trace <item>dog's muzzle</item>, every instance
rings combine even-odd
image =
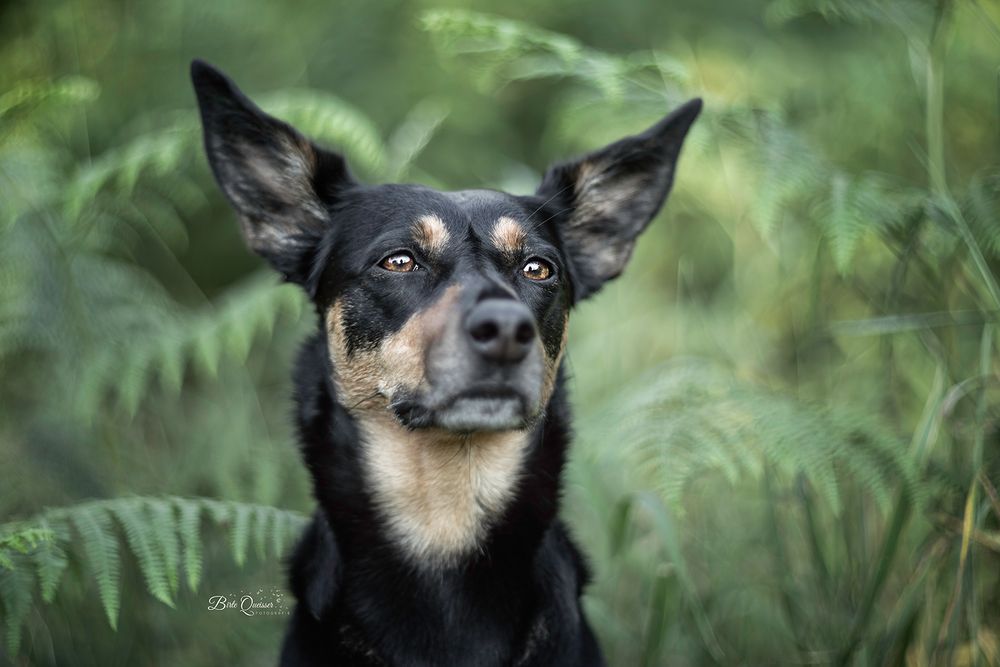
[[[487,298],[473,305],[464,316],[451,318],[439,337],[428,346],[426,362],[428,391],[397,397],[391,406],[400,422],[412,428],[436,426],[454,431],[504,430],[524,428],[538,415],[543,375],[543,355],[533,316],[525,305],[515,299]]]

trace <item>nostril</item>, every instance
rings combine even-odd
[[[520,362],[529,354],[531,347],[530,343],[538,336],[533,319],[525,306],[513,300],[501,299],[487,299],[477,304],[469,314],[465,324],[469,343],[475,351],[486,361],[499,364],[514,364]]]
[[[472,327],[469,332],[470,336],[477,342],[482,343],[488,342],[497,338],[499,334],[499,326],[493,321],[488,320],[479,323]]]
[[[523,344],[529,343],[535,336],[535,330],[529,321],[522,321],[517,327],[515,331],[515,339],[518,343]]]

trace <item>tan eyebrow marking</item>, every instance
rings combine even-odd
[[[526,240],[527,234],[525,230],[520,223],[512,218],[506,216],[502,216],[496,221],[490,235],[490,238],[493,245],[506,254],[515,255],[519,253],[522,249]]]
[[[425,214],[416,220],[413,226],[412,232],[416,241],[426,253],[440,253],[449,240],[449,234],[441,218],[435,214]]]

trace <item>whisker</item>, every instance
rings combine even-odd
[[[375,398],[379,396],[381,392],[377,390],[372,394],[363,398],[349,408],[353,410],[362,404]]]
[[[570,188],[573,187],[574,183],[570,183],[565,186],[556,192],[541,204],[529,215],[529,219],[545,206],[552,201],[558,196]]]
[[[573,207],[567,207],[557,211],[548,217],[542,220],[531,226],[530,231],[533,231],[541,226],[564,212],[569,211],[573,209]]]

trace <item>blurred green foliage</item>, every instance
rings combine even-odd
[[[1000,444],[996,323],[1000,314],[1000,175],[997,78],[1000,8],[985,0],[849,0],[533,2],[149,2],[37,0],[0,8],[0,568],[4,664],[273,664],[285,618],[243,618],[207,611],[209,595],[242,588],[283,586],[279,554],[310,507],[308,481],[293,446],[288,373],[295,343],[314,323],[302,295],[271,277],[247,251],[205,165],[186,68],[192,56],[227,69],[264,108],[343,152],[365,180],[412,180],[447,188],[487,186],[530,192],[547,163],[643,128],[687,96],[705,96],[706,111],[689,140],[667,210],[645,236],[626,275],[574,313],[569,360],[579,435],[567,476],[564,512],[596,569],[585,603],[612,665],[1000,665]]]

